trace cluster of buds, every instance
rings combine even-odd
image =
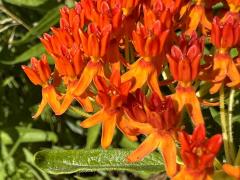
[[[175,180],[196,178],[200,180],[211,179],[211,175],[214,173],[213,162],[222,144],[222,138],[219,134],[207,139],[205,133],[205,123],[201,109],[201,100],[196,95],[195,82],[206,81],[211,84],[210,93],[217,93],[222,86],[240,88],[240,58],[233,59],[230,54],[231,48],[240,48],[240,17],[239,12],[240,4],[238,0],[228,0],[223,2],[223,9],[217,18],[212,11],[212,6],[221,1],[217,0],[206,2],[202,0],[190,1],[176,0],[82,0],[75,4],[74,8],[63,7],[60,11],[60,27],[51,28],[52,33],[43,35],[40,39],[49,55],[54,59],[55,66],[52,73],[47,61],[47,56],[43,55],[40,60],[32,57],[31,66],[21,66],[34,85],[40,85],[42,89],[42,102],[33,118],[37,118],[48,103],[56,115],[62,115],[69,107],[73,101],[77,101],[85,111],[93,113],[91,117],[81,122],[80,126],[88,128],[100,123],[102,124],[102,131],[101,144],[103,148],[107,148],[111,145],[116,127],[131,141],[136,141],[139,134],[147,137],[127,158],[130,164],[141,160],[147,155],[158,148],[162,154],[165,164],[167,175]],[[183,114],[185,107],[193,123],[195,129],[192,136],[183,131]],[[215,50],[213,54],[209,55],[204,54],[205,42],[208,37]],[[175,87],[171,94],[164,94],[161,90],[161,86],[170,87]],[[182,159],[182,166],[176,162],[179,147],[177,143],[181,144],[180,150]],[[235,168],[225,164],[226,173],[231,174]],[[100,107],[98,111],[94,112],[93,103]],[[65,91],[57,91],[60,85],[65,87]],[[167,75],[167,79],[162,76],[163,72]]]

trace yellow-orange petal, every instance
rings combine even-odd
[[[158,135],[157,133],[153,133],[148,136],[147,137],[136,150],[131,153],[127,158],[128,162],[136,162],[141,160],[146,156],[155,150],[158,146],[160,142],[159,141]]]
[[[117,114],[107,114],[107,112],[105,117],[103,117],[104,119],[102,123],[102,133],[101,142],[101,146],[105,149],[109,147],[112,141],[114,135],[117,119]]]
[[[175,142],[173,138],[170,134],[165,133],[157,138],[160,140],[159,148],[162,154],[163,160],[164,158],[165,168],[168,176],[171,177],[175,175],[177,171],[177,165],[176,160],[177,152]]]
[[[229,175],[236,178],[236,179],[240,179],[240,166],[235,166],[228,164],[224,164],[222,167],[225,172]]]
[[[60,103],[58,99],[58,95],[55,89],[52,85],[50,85],[44,88],[43,89],[43,93],[44,97],[46,97],[47,102],[53,111],[56,113],[60,110]]]
[[[157,93],[158,96],[162,99],[163,99],[163,96],[159,87],[158,75],[156,70],[155,70],[151,73],[150,74],[148,78],[148,84],[152,91],[156,93]]]
[[[63,98],[63,101],[60,107],[58,112],[56,112],[56,115],[60,115],[64,113],[68,108],[71,104],[74,99],[74,97],[71,92],[69,92],[67,91]]]
[[[185,95],[187,96],[186,100],[186,107],[189,114],[194,124],[194,125],[198,125],[204,123],[204,121],[201,110],[200,103],[197,97],[196,96],[195,92],[191,92]]]
[[[84,69],[80,78],[78,82],[74,91],[74,95],[77,96],[79,96],[83,94],[84,92],[88,87],[92,81],[93,79],[97,74],[100,69],[101,66],[100,63],[97,63],[90,61]]]
[[[47,98],[44,94],[43,88],[42,90],[42,99],[40,105],[39,104],[38,109],[37,112],[31,117],[35,119],[42,113],[42,112],[47,104]]]
[[[75,97],[75,99],[80,103],[78,104],[82,104],[81,105],[86,112],[93,112],[93,107],[91,102],[89,98],[88,97],[84,97],[80,96],[81,97]]]
[[[103,121],[106,117],[106,113],[102,110],[99,111],[90,117],[86,119],[80,123],[80,126],[84,128],[88,128],[93,126]]]

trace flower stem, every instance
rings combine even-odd
[[[230,150],[230,154],[231,158],[233,161],[234,162],[236,155],[233,139],[232,126],[233,122],[232,121],[233,113],[232,115],[234,102],[235,89],[231,89],[229,98],[228,113],[228,141]]]
[[[223,141],[224,145],[224,149],[227,163],[233,164],[233,160],[231,156],[231,153],[229,145],[229,139],[228,135],[229,137],[228,128],[229,130],[228,124],[229,126],[228,121],[227,117],[226,119],[225,106],[224,101],[225,97],[224,90],[224,86],[222,86],[220,90],[220,115],[222,130]]]

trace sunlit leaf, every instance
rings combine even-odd
[[[45,3],[47,0],[3,0],[6,2],[13,4],[13,5],[22,6],[36,7]]]
[[[18,45],[23,44],[27,42],[31,41],[41,36],[43,33],[48,31],[50,27],[58,23],[59,17],[59,8],[60,8],[59,6],[46,13],[46,14],[38,23],[35,27],[34,27],[26,34],[19,40],[13,42],[13,44]]]
[[[128,163],[125,158],[132,152],[131,150],[117,149],[111,149],[107,150],[99,149],[83,149],[81,150],[46,150],[40,151],[35,154],[35,162],[40,168],[48,173],[53,174],[69,174],[77,172],[89,172],[105,170],[108,171],[117,170],[136,171],[159,172],[164,170],[164,166],[162,158],[160,153],[152,153],[144,158],[145,159],[141,161],[136,163]]]

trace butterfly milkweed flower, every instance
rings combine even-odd
[[[183,22],[183,24],[187,27],[186,34],[190,35],[195,31],[196,31],[199,26],[201,26],[202,32],[206,34],[207,32],[207,31],[211,30],[211,24],[206,16],[205,3],[209,3],[210,2],[205,2],[205,0],[198,0],[194,1],[190,1],[181,7],[180,13],[180,17],[184,19]]]
[[[176,176],[171,179],[175,180],[211,180],[212,178],[210,177],[213,172],[213,163],[214,159],[222,145],[222,136],[219,134],[217,134],[208,139],[206,137],[206,132],[205,128],[203,124],[197,126],[194,130],[192,135],[190,135],[183,131],[179,133],[179,134],[178,138],[181,145],[181,156],[184,164],[180,171]]]
[[[229,14],[221,20],[217,17],[214,18],[212,26],[211,36],[211,40],[212,44],[216,47],[216,51],[213,58],[212,63],[212,67],[203,74],[204,79],[208,80],[212,85],[210,89],[211,94],[218,92],[222,85],[225,84],[229,87],[234,87],[240,84],[240,75],[238,70],[234,61],[230,55],[230,49],[235,46],[236,46],[239,40],[240,24],[239,19],[236,19],[233,14]],[[226,79],[231,81],[226,83]]]
[[[150,19],[155,16],[148,16],[148,13],[143,15],[150,18],[144,18],[144,26],[141,22],[137,23],[136,31],[135,29],[132,34],[133,38],[133,44],[136,50],[140,57],[136,62],[131,65],[129,71],[123,74],[121,78],[123,82],[127,81],[134,78],[134,83],[130,91],[133,92],[140,88],[147,82],[150,88],[155,92],[161,97],[162,97],[161,91],[160,91],[158,83],[158,74],[162,66],[163,59],[159,58],[163,49],[169,30],[163,29],[160,21],[158,20]]]
[[[96,86],[98,90],[98,93],[96,98],[96,102],[100,105],[102,109],[94,114],[94,115],[83,121],[80,125],[85,128],[88,128],[95,125],[99,123],[102,123],[102,133],[101,144],[103,148],[107,148],[111,144],[114,133],[115,128],[117,124],[121,119],[123,115],[122,106],[122,105],[126,99],[128,94],[131,87],[131,81],[129,81],[122,83],[120,79],[120,72],[116,71],[114,71],[111,76],[109,84],[105,81],[107,80],[100,76],[96,76],[94,80]]]
[[[23,65],[22,68],[30,80],[34,85],[38,85],[42,86],[42,100],[39,106],[37,111],[34,115],[33,118],[37,118],[42,112],[47,104],[49,104],[51,108],[52,108],[54,112],[58,112],[60,105],[59,100],[59,96],[56,91],[54,86],[51,83],[51,70],[47,61],[47,59],[46,55],[43,55],[40,60],[37,59],[33,57],[31,60],[31,67]]]
[[[176,101],[176,105],[178,108],[178,113],[182,114],[183,107],[186,106],[187,110],[193,121],[195,125],[200,124],[204,122],[199,101],[192,86],[192,83],[196,78],[199,72],[200,64],[200,60],[202,56],[204,38],[198,38],[196,33],[193,33],[189,40],[183,35],[181,35],[180,40],[180,46],[175,46],[177,45],[172,46],[171,50],[171,54],[167,54],[167,58],[169,63],[171,73],[174,79],[178,81],[178,84],[176,88],[176,93],[172,95],[173,99]]]
[[[74,94],[77,96],[82,95],[88,87],[92,81],[97,75],[101,75],[104,76],[103,69],[102,58],[106,53],[107,48],[108,46],[110,33],[112,28],[111,29],[111,25],[106,26],[106,27],[101,30],[94,24],[92,23],[88,25],[88,29],[86,33],[85,31],[79,30],[82,44],[83,51],[86,56],[90,58],[86,66],[83,71],[81,76],[75,88]]]
[[[151,126],[151,132],[149,128],[148,130],[147,137],[139,146],[136,150],[131,153],[127,158],[129,162],[136,162],[142,160],[144,157],[158,148],[161,152],[163,157],[167,173],[170,177],[174,175],[177,171],[176,157],[177,153],[175,142],[175,135],[178,129],[179,119],[175,110],[173,102],[171,97],[167,97],[162,101],[159,96],[154,93],[149,100],[145,102],[144,108],[146,115],[146,122],[144,119],[142,127],[144,133],[146,131],[145,127],[147,124]],[[140,132],[141,132],[141,127],[138,127]]]

